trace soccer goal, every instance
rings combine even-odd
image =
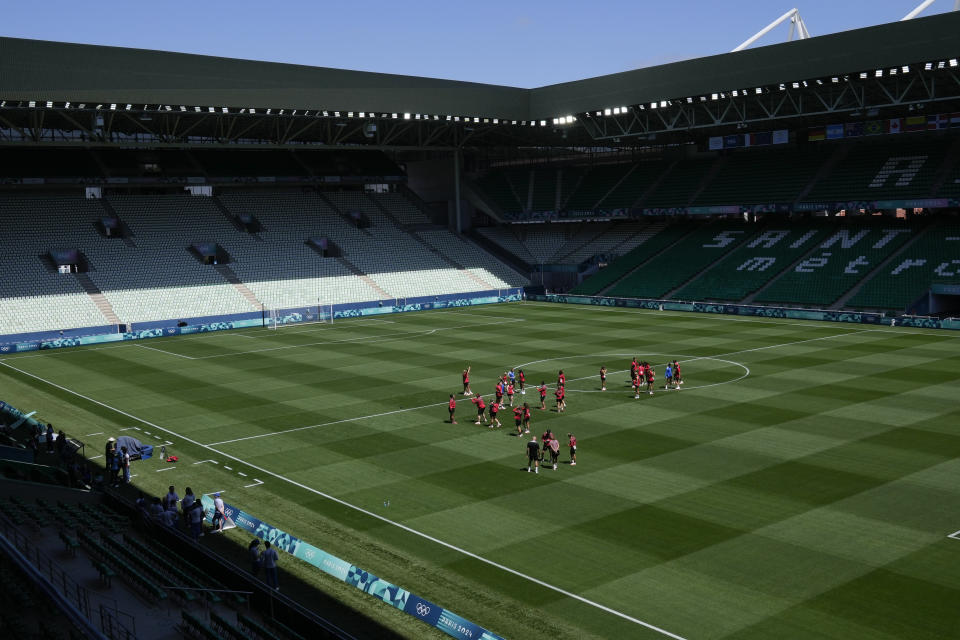
[[[333,304],[321,304],[314,306],[296,309],[282,309],[270,308],[269,313],[269,320],[268,327],[273,330],[289,327],[313,324],[332,324],[334,320]]]

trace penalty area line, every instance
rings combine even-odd
[[[0,366],[4,366],[43,383],[156,429],[177,437],[196,446],[201,447],[304,490],[429,541],[560,594],[615,616],[676,640],[687,640],[681,636],[649,623],[576,594],[452,544],[321,491],[264,468],[251,464],[246,461],[204,444],[171,430],[41,377],[0,361]]]
[[[948,538],[960,540],[960,530],[957,531],[947,536]]]

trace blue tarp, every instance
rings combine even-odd
[[[117,438],[117,451],[120,452],[124,446],[132,458],[148,459],[152,456],[153,446],[143,444],[138,440],[129,436],[121,436]]]

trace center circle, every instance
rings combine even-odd
[[[607,366],[607,392],[630,389],[629,370],[629,358],[636,357],[641,361],[646,360],[653,364],[656,372],[656,385],[662,387],[665,382],[664,366],[667,361],[671,362],[675,359],[679,362],[685,384],[680,388],[686,391],[736,383],[751,375],[749,368],[740,362],[707,356],[697,356],[673,353],[642,352],[592,354],[561,356],[541,359],[521,364],[513,365],[514,369],[523,369],[529,386],[534,386],[541,380],[548,381],[548,387],[555,387],[557,370],[563,368],[566,379],[566,391],[580,393],[601,393],[599,378],[599,366]],[[541,364],[562,362],[594,359],[589,372],[583,364],[572,364],[568,367],[555,367],[547,374]],[[614,358],[627,358],[621,366]],[[709,364],[704,368],[697,368],[697,362]],[[657,364],[653,358],[663,359],[665,363]],[[697,384],[690,384],[687,379],[701,381]],[[732,369],[730,373],[723,372]]]

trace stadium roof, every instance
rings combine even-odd
[[[540,120],[565,115],[733,90],[953,58],[960,54],[960,11],[630,71],[532,89],[445,80],[147,50],[7,38],[0,38],[0,100],[22,100],[184,105],[237,109],[353,110],[385,114],[402,113],[471,116],[521,120]]]

